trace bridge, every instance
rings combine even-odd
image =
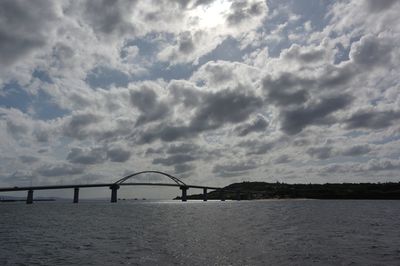
[[[118,200],[118,189],[122,186],[155,186],[178,187],[181,191],[181,200],[186,203],[187,199],[187,192],[189,188],[203,189],[203,201],[207,201],[207,190],[216,190],[220,191],[220,198],[223,202],[225,200],[224,193],[227,192],[223,188],[217,187],[194,185],[189,185],[185,183],[178,178],[169,174],[159,171],[148,170],[150,171],[143,171],[134,173],[126,176],[120,179],[113,183],[105,183],[83,184],[57,185],[38,186],[16,187],[18,186],[10,187],[6,187],[0,188],[0,192],[27,191],[26,204],[33,204],[33,195],[34,191],[39,190],[69,189],[74,189],[73,199],[73,203],[79,203],[79,192],[81,188],[108,187],[111,191],[111,203],[116,203]],[[148,173],[158,174],[167,177],[175,183],[138,183],[126,182],[136,176],[141,174],[145,174]],[[236,191],[237,195],[237,199],[240,200],[240,192]]]

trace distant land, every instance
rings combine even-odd
[[[244,182],[240,183],[235,183],[224,187],[225,192],[224,196],[227,200],[231,199],[233,200],[237,199],[237,193],[234,191],[241,191],[240,200],[255,199],[294,199],[298,198],[309,199],[400,199],[400,182],[396,183],[392,182],[388,183],[337,183],[315,184],[290,184],[275,182],[277,183],[255,182]],[[212,191],[206,194],[208,199],[220,199],[220,191]],[[187,195],[187,199],[203,199],[203,194]],[[179,196],[174,199],[181,199]]]

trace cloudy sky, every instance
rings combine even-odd
[[[133,172],[144,170],[160,170],[180,177],[188,184],[223,185],[245,180],[254,181],[301,183],[399,181],[400,159],[400,59],[400,1],[390,0],[331,1],[327,0],[200,0],[104,1],[2,0],[0,8],[0,186],[108,182]],[[147,180],[158,180],[153,176],[147,176]]]

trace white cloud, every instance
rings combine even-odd
[[[158,1],[157,6],[145,1],[47,1],[42,0],[33,4],[28,1],[5,1],[0,4],[6,12],[0,13],[0,148],[8,156],[0,163],[1,183],[12,184],[14,179],[24,181],[37,176],[37,182],[55,182],[52,178],[71,175],[77,180],[102,173],[96,181],[121,174],[130,169],[158,167],[168,172],[181,174],[193,183],[204,182],[223,184],[249,177],[274,182],[278,177],[304,182],[327,182],[326,173],[330,174],[333,180],[345,181],[360,180],[361,173],[374,181],[383,170],[390,178],[398,169],[398,147],[400,110],[398,44],[400,39],[399,6],[398,1],[349,1],[332,3],[317,11],[320,16],[310,16],[309,12],[293,11],[289,2],[272,3],[255,0]],[[350,169],[349,177],[340,177]],[[231,178],[207,178],[214,176]]]

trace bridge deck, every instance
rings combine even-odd
[[[115,183],[100,183],[96,184],[80,184],[58,185],[39,186],[35,186],[17,187],[18,186],[10,187],[4,187],[0,188],[0,192],[15,191],[41,190],[61,189],[78,188],[86,188],[105,187],[109,187],[113,185]],[[180,187],[181,185],[176,184],[172,183],[121,183],[120,186],[163,186]],[[212,190],[218,190],[222,188],[217,187],[204,186],[192,185],[186,185],[187,188],[195,188],[202,189],[204,188]]]

